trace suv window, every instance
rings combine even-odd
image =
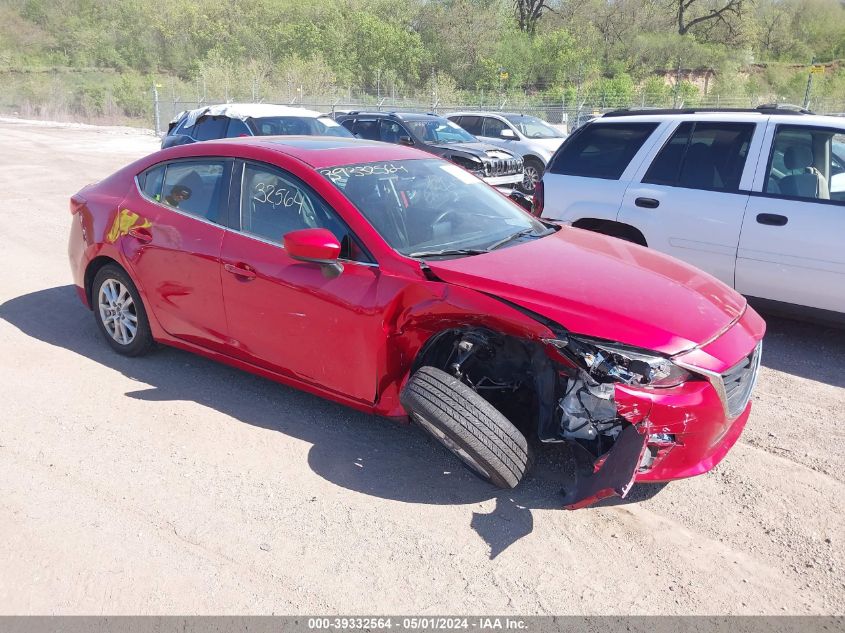
[[[845,130],[799,126],[779,125],[774,138],[765,187],[766,192],[789,198],[817,200],[833,200],[845,204]]]
[[[375,119],[357,119],[354,125],[353,132],[359,138],[378,141],[380,139],[379,128],[379,120]]]
[[[341,258],[359,261],[371,261],[345,224],[322,200],[319,196],[297,178],[279,169],[265,165],[246,163],[244,167],[241,192],[240,215],[240,227],[243,232],[260,237],[276,244],[282,244],[284,235],[292,231],[314,228],[326,228],[333,233],[341,244]]]
[[[658,123],[617,123],[609,124],[591,123],[581,128],[566,141],[554,158],[548,169],[550,173],[557,174],[618,180],[634,156],[657,127]]]
[[[230,119],[226,134],[226,138],[234,138],[242,136],[251,136],[252,134],[245,122],[240,119]]]
[[[225,168],[225,160],[192,160],[167,163],[160,201],[165,205],[176,208],[185,213],[219,223]]]
[[[707,190],[734,192],[738,190],[755,127],[755,123],[693,122],[683,122],[658,154],[643,178],[644,183]]]
[[[457,117],[454,121],[468,132],[476,136],[482,135],[482,117],[478,116],[463,116],[461,117]]]
[[[499,138],[502,130],[506,129],[508,126],[500,120],[490,117],[484,117],[483,130],[482,136],[495,138]]]
[[[384,142],[398,144],[401,137],[411,137],[407,130],[397,122],[382,119],[381,123],[379,140]]]
[[[223,138],[225,135],[226,127],[228,120],[226,117],[209,117],[201,117],[195,125],[192,134],[193,138],[199,141],[209,140]]]

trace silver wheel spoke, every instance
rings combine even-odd
[[[127,332],[130,338],[134,338],[137,329],[135,325],[128,319],[127,319],[125,315],[121,322],[122,327],[126,333]]]
[[[114,340],[122,345],[129,345],[136,337],[138,326],[138,318],[133,299],[128,287],[116,279],[107,279],[100,287],[98,299],[99,314],[101,322],[108,333]]]

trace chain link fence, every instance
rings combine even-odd
[[[570,132],[595,116],[618,109],[631,108],[645,109],[652,108],[753,108],[773,102],[764,98],[722,98],[717,95],[698,99],[693,103],[686,103],[680,99],[653,101],[643,98],[615,102],[603,99],[594,101],[584,100],[577,102],[535,100],[527,96],[523,98],[503,97],[493,102],[489,99],[468,99],[453,103],[394,96],[381,98],[366,95],[356,99],[307,98],[301,100],[263,99],[237,101],[241,103],[273,103],[309,109],[332,115],[339,112],[361,110],[434,113],[442,115],[458,111],[472,111],[511,112],[535,116]],[[170,99],[161,96],[154,89],[152,106],[153,118],[153,129],[160,135],[166,133],[168,124],[184,111],[206,106],[227,103],[226,99],[203,98],[198,100]],[[809,105],[815,113],[845,116],[845,98],[839,99],[819,99]]]

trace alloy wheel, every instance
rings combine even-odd
[[[114,340],[121,345],[130,345],[135,338],[138,325],[138,317],[136,307],[128,288],[121,282],[112,278],[108,278],[101,284],[98,295],[98,303],[100,319],[105,329]]]
[[[536,187],[537,182],[540,180],[541,176],[539,171],[533,164],[526,164],[524,167],[524,173],[523,188],[526,193],[533,193]]]

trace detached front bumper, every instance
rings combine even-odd
[[[581,479],[566,497],[565,506],[570,509],[581,508],[613,495],[625,497],[635,482],[663,482],[700,475],[714,468],[737,442],[749,418],[751,407],[751,394],[758,372],[764,323],[756,313],[749,309],[738,323],[714,341],[676,358],[692,371],[698,370],[698,378],[669,389],[649,389],[616,384],[614,397],[618,415],[629,423],[610,450],[596,461],[592,475]],[[738,368],[747,368],[740,381],[736,380]]]

